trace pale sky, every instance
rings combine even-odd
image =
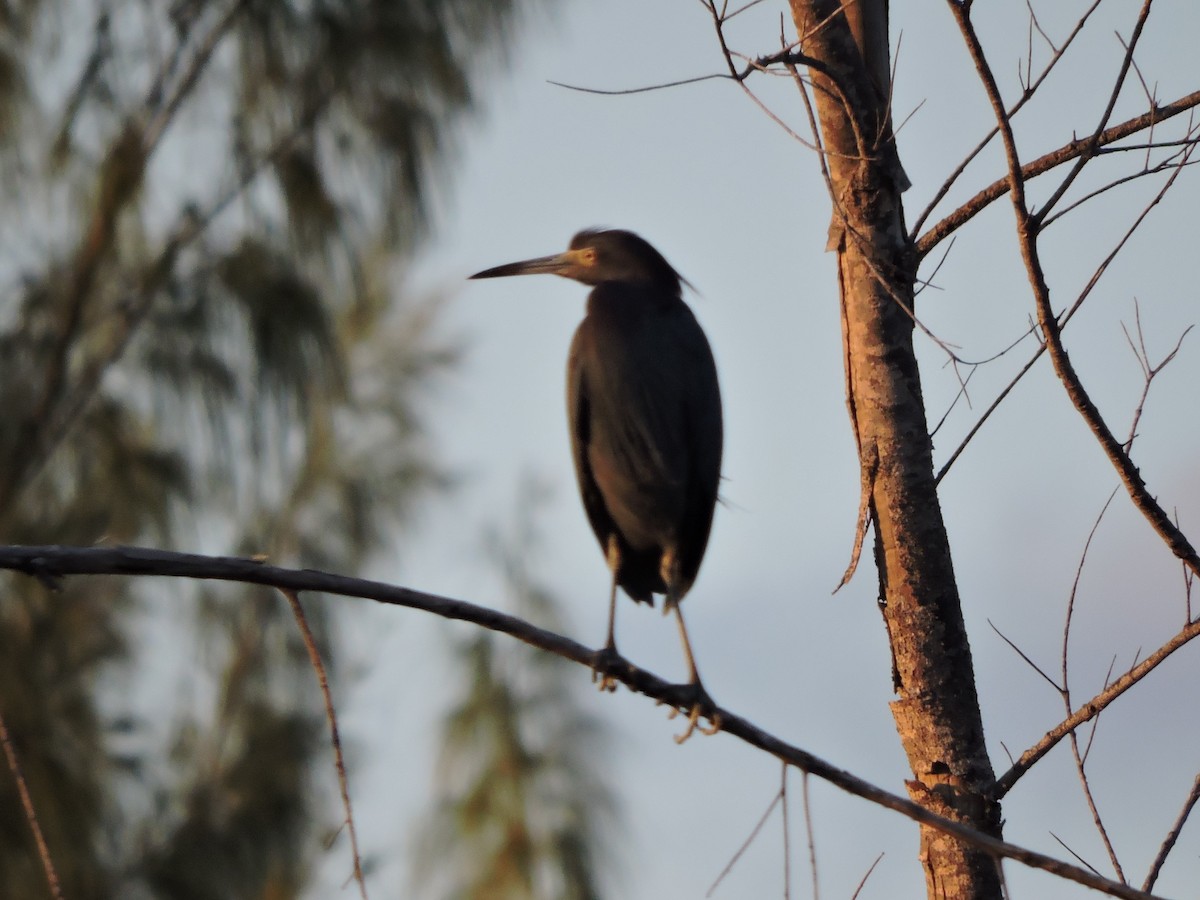
[[[834,263],[824,248],[830,210],[814,157],[726,80],[616,98],[566,91],[549,80],[609,90],[723,71],[709,16],[698,2],[569,3],[528,23],[509,74],[496,78],[483,102],[487,113],[464,133],[461,165],[442,204],[436,238],[411,278],[411,290],[453,293],[447,332],[468,340],[468,359],[430,404],[439,448],[465,480],[372,575],[485,605],[499,603],[498,578],[481,554],[483,528],[510,520],[521,478],[532,472],[555,491],[542,519],[541,573],[570,609],[573,637],[595,647],[603,640],[608,575],[575,493],[565,421],[563,364],[587,289],[553,277],[464,282],[480,268],[561,250],[576,230],[597,224],[632,229],[651,241],[701,292],[687,297],[715,349],[727,423],[724,488],[705,565],[684,606],[704,681],[717,701],[777,735],[901,795],[907,770],[891,717],[889,660],[868,552],[854,582],[831,597],[849,557],[858,498],[857,462],[845,407]],[[1057,677],[1066,603],[1086,536],[1117,479],[1043,359],[983,430],[943,483],[942,498],[977,670],[989,750],[998,772],[1062,718],[1061,699],[988,627],[990,622]],[[612,898],[702,898],[778,790],[779,763],[723,734],[674,744],[679,725],[641,696],[594,694],[582,668],[574,674],[586,705],[614,725],[612,775],[620,789],[625,827],[623,864]],[[353,785],[365,848],[384,859],[375,890],[388,897],[408,871],[411,828],[427,802],[435,718],[453,675],[432,649],[448,627],[414,612],[373,610],[348,627],[372,672],[342,712],[359,764]],[[1120,325],[1132,326],[1136,298],[1152,358],[1167,353],[1186,326],[1198,321],[1194,253],[1200,182],[1188,171],[1101,283],[1065,336],[1082,378],[1116,432],[1125,436],[1143,381]],[[1200,649],[1188,647],[1103,715],[1089,764],[1098,803],[1131,881],[1139,883],[1200,767],[1200,718],[1194,713]],[[1097,533],[1077,595],[1070,670],[1076,703],[1098,692],[1113,658],[1120,673],[1184,624],[1181,571],[1121,494]],[[901,157],[914,184],[906,200],[909,222],[990,124],[988,108],[944,2],[893,4],[897,111]],[[968,360],[990,357],[1022,334],[1034,309],[1017,260],[1007,199],[968,225],[917,307],[921,321]],[[814,780],[810,785],[821,896],[848,898],[877,855],[885,854],[860,896],[898,900],[925,897],[914,824]],[[1200,537],[1200,482],[1195,465],[1200,426],[1193,386],[1200,375],[1200,336],[1193,335],[1153,387],[1134,454],[1153,493]],[[1071,59],[1018,121],[1019,149],[1030,158],[1094,127],[1137,5],[1121,1],[1090,27]],[[1111,878],[1065,743],[1015,787],[1005,802],[1006,839],[1069,860],[1050,832]],[[1065,307],[1150,195],[1149,181],[1114,191],[1053,228],[1044,243],[1055,307]],[[1200,15],[1190,0],[1159,0],[1138,58],[1143,76],[1164,101],[1196,89]],[[632,661],[670,679],[684,676],[674,623],[623,599],[617,641]],[[777,813],[714,897],[783,897],[783,836]],[[1030,341],[977,373],[934,445],[939,466],[1033,349]],[[988,49],[1010,100],[1029,32],[1024,3],[975,4]],[[769,0],[734,22],[732,45],[753,55],[778,49],[780,0]],[[939,420],[959,386],[941,348],[918,336],[929,418]],[[1190,822],[1156,889],[1176,897],[1200,883],[1200,823]],[[811,897],[811,876],[799,803],[801,776],[791,773],[791,897]],[[1013,898],[1083,897],[1085,891],[1010,862],[1004,868]],[[789,82],[760,78],[750,84],[788,125],[805,133],[803,107]],[[969,168],[950,200],[968,196],[1003,173],[995,152]],[[1060,44],[1081,1],[1053,0],[1040,24]],[[1119,119],[1145,108],[1135,82],[1116,111]],[[1049,55],[1035,40],[1035,67]]]

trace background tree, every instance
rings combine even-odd
[[[615,797],[604,776],[611,745],[602,722],[586,709],[562,659],[481,631],[453,643],[453,668],[465,688],[442,720],[433,808],[420,823],[415,879],[424,896],[465,899],[537,898],[584,900],[604,896],[606,883],[613,882]],[[544,487],[529,479],[522,484],[514,525],[489,537],[490,554],[502,570],[512,612],[557,631],[563,631],[562,603],[539,584],[531,567],[541,541],[534,517],[544,498]]]
[[[446,172],[457,124],[474,103],[474,84],[496,65],[516,4],[354,2],[323,4],[246,0],[135,4],[64,0],[5,6],[0,83],[4,159],[0,312],[1,399],[8,423],[0,433],[0,532],[8,542],[188,544],[325,568],[355,568],[388,542],[422,498],[448,481],[431,453],[421,405],[428,383],[455,362],[458,350],[438,334],[439,304],[401,295],[402,267],[425,232],[432,187]],[[331,824],[323,819],[324,727],[305,653],[281,598],[268,591],[200,591],[187,625],[160,604],[162,587],[70,585],[62,593],[6,578],[0,608],[0,705],[67,896],[284,897],[301,895]],[[159,725],[144,720],[124,692],[158,646],[129,638],[148,629],[178,643],[202,633],[211,683]],[[43,896],[45,882],[10,779],[0,781],[0,895]],[[328,656],[335,646],[330,620],[313,612]]]

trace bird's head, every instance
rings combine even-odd
[[[611,282],[630,283],[647,283],[679,293],[682,278],[654,247],[639,236],[628,231],[613,229],[588,229],[573,236],[568,249],[562,253],[499,266],[471,275],[472,279],[543,273],[556,274],[593,286]]]

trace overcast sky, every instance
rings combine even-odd
[[[727,80],[614,98],[564,90],[550,80],[603,89],[639,87],[723,70],[710,20],[699,2],[570,3],[525,23],[511,73],[496,78],[483,103],[486,114],[464,134],[462,163],[442,201],[437,235],[404,290],[453,294],[446,332],[467,340],[467,362],[437,393],[433,426],[446,462],[465,476],[455,496],[429,513],[377,576],[490,606],[500,601],[498,579],[481,554],[483,529],[512,519],[519,483],[530,472],[554,491],[541,519],[540,572],[570,608],[573,637],[593,646],[603,641],[608,575],[575,493],[564,413],[564,363],[587,289],[553,277],[465,283],[473,270],[562,249],[575,231],[595,224],[629,228],[649,239],[699,290],[688,298],[715,349],[726,410],[725,486],[706,560],[685,608],[704,681],[717,701],[773,733],[899,794],[907,771],[890,713],[889,659],[869,556],[850,586],[831,596],[849,558],[858,498],[857,462],[845,407],[834,262],[824,248],[830,210],[814,157]],[[1062,718],[1061,698],[990,629],[989,622],[1057,677],[1066,602],[1089,530],[1117,480],[1044,360],[1012,394],[946,478],[941,494],[976,663],[989,749],[998,772]],[[575,674],[587,705],[614,725],[611,767],[623,799],[624,863],[613,898],[701,898],[768,806],[780,782],[779,764],[727,736],[697,737],[678,748],[663,710],[625,692],[592,695],[584,669]],[[343,713],[361,759],[354,787],[367,850],[385,858],[380,886],[404,875],[414,818],[427,802],[435,716],[453,674],[435,651],[448,625],[389,608],[349,626],[372,672]],[[1160,358],[1196,320],[1196,176],[1188,173],[1114,265],[1066,333],[1074,361],[1116,433],[1125,436],[1143,383],[1123,333],[1138,301],[1151,355]],[[1089,763],[1099,804],[1131,880],[1139,883],[1200,767],[1199,651],[1189,647],[1103,716]],[[1098,531],[1079,586],[1069,668],[1076,702],[1099,690],[1112,660],[1120,672],[1183,625],[1181,571],[1120,494]],[[895,97],[901,156],[914,185],[905,198],[910,224],[943,180],[988,129],[990,113],[944,2],[894,3]],[[990,358],[1023,334],[1034,308],[1016,256],[1011,209],[1004,200],[961,231],[946,263],[917,302],[921,321],[968,360]],[[925,896],[915,828],[906,820],[813,781],[812,806],[822,897],[849,897],[877,855],[885,854],[860,896],[901,900]],[[1195,535],[1200,512],[1198,384],[1200,338],[1193,335],[1152,389],[1134,452],[1152,491]],[[1017,124],[1021,152],[1031,158],[1091,129],[1104,103],[1137,3],[1107,3],[1066,64]],[[1069,859],[1051,833],[1111,877],[1064,743],[1018,785],[1004,803],[1007,839]],[[1055,308],[1066,307],[1150,195],[1148,182],[1113,192],[1053,228],[1044,241]],[[1164,101],[1196,89],[1199,15],[1192,0],[1159,0],[1139,57],[1142,75]],[[633,661],[671,679],[685,674],[674,625],[651,610],[621,602],[617,640]],[[1030,340],[979,370],[935,440],[939,466],[1034,349]],[[714,896],[729,898],[783,896],[783,835],[776,815]],[[987,47],[1011,101],[1029,34],[1024,3],[976,4]],[[940,347],[918,336],[929,419],[941,419],[960,384]],[[769,0],[737,20],[731,43],[751,55],[777,50],[782,0]],[[1200,879],[1200,823],[1191,822],[1157,889],[1168,897],[1193,892]],[[1066,898],[1085,893],[1010,862],[1005,869],[1013,897]],[[751,82],[776,115],[804,134],[800,98],[784,79]],[[798,802],[791,820],[792,897],[812,894]],[[988,153],[967,172],[939,213],[1003,173],[997,153]],[[1037,2],[1043,28],[1060,44],[1084,2]],[[1116,111],[1119,119],[1145,109],[1136,82]],[[1035,69],[1049,51],[1035,39]]]

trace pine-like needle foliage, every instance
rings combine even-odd
[[[274,562],[352,569],[405,521],[421,498],[447,482],[425,437],[421,413],[427,386],[456,356],[437,334],[437,307],[400,296],[397,262],[412,254],[426,224],[432,185],[445,174],[456,123],[474,104],[474,87],[497,60],[515,19],[512,2],[397,0],[22,0],[0,4],[0,404],[0,541],[18,543],[164,542],[207,551],[268,553]],[[0,702],[67,897],[294,897],[303,892],[323,828],[311,769],[324,729],[312,679],[280,598],[231,590],[190,592],[176,586],[76,580],[57,593],[29,579],[0,578]],[[41,897],[46,889],[11,779],[0,773],[0,897]],[[190,703],[155,711],[152,721],[131,709],[142,665],[157,658],[187,659],[192,633],[204,636]],[[337,646],[327,621],[309,604],[328,654]]]
[[[433,809],[420,825],[415,876],[420,895],[443,900],[590,900],[601,896],[602,873],[611,871],[615,800],[607,778],[607,735],[601,722],[584,711],[566,663],[558,658],[485,631],[454,645],[455,668],[463,674],[463,694],[447,714],[442,725]],[[563,625],[559,603],[535,578],[529,563],[536,541],[530,513],[535,491],[522,491],[522,514],[510,540],[493,539],[493,552],[504,572],[508,593],[517,613],[554,630]]]

